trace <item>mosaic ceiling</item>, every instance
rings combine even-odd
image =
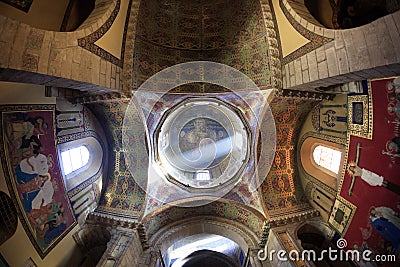
[[[140,6],[137,27],[137,37],[158,45],[171,48],[190,50],[202,50],[219,49],[243,43],[252,39],[265,33],[260,5],[259,1],[253,0],[237,1],[227,0],[205,1],[177,0],[172,0],[168,1],[142,1]]]
[[[104,191],[97,210],[102,211],[103,213],[125,217],[134,218],[138,218],[143,207],[143,203],[145,198],[145,193],[137,184],[132,176],[147,177],[148,160],[148,156],[144,126],[135,107],[130,107],[130,113],[125,114],[130,99],[120,99],[106,102],[101,102],[93,104],[89,104],[88,106],[101,122],[104,122],[103,126],[110,146],[108,155],[110,156],[109,163],[109,168]],[[122,129],[124,126],[128,128],[129,136],[129,147],[135,148],[129,153],[124,153],[125,150],[122,144]],[[126,164],[125,155],[129,155],[131,163],[136,164],[133,175],[128,169]],[[130,121],[132,125],[124,125],[124,116],[131,116]]]
[[[264,221],[262,214],[255,210],[241,204],[229,202],[230,201],[221,200],[223,201],[216,201],[206,205],[198,207],[183,208],[175,206],[157,210],[144,218],[142,222],[146,229],[149,238],[161,228],[164,226],[179,220],[195,216],[218,216],[242,223],[251,229],[256,235],[261,236],[262,229]]]
[[[275,38],[276,34],[266,29],[260,2],[255,0],[235,1],[224,0],[212,1],[202,1],[175,0],[171,1],[143,1],[140,7],[137,25],[137,30],[134,48],[133,69],[133,87],[137,88],[147,79],[158,72],[166,68],[180,63],[192,61],[209,61],[222,63],[235,68],[248,76],[262,89],[271,88],[273,83],[270,68],[271,62],[276,63],[275,56],[271,58],[271,48],[269,44],[271,37]],[[176,88],[173,92],[188,93],[218,92],[221,88],[210,86],[191,85],[184,88]],[[157,91],[156,86],[152,90]]]
[[[304,195],[299,178],[295,160],[296,154],[296,146],[300,130],[309,111],[319,102],[315,100],[275,97],[270,104],[275,119],[277,139],[276,150],[274,161],[272,167],[260,188],[262,198],[263,198],[265,212],[268,217],[273,218],[278,217],[289,212],[295,212],[310,208]],[[262,138],[268,136],[262,126],[261,133]],[[261,157],[260,161],[264,160]]]
[[[170,0],[172,1],[142,1],[139,12],[133,59],[133,85],[137,88],[150,77],[158,72],[176,64],[191,61],[210,61],[223,63],[233,67],[250,77],[260,89],[274,88],[273,66],[277,66],[274,42],[276,33],[266,29],[264,17],[267,13],[262,13],[260,2],[255,0],[235,1],[226,0],[206,1]],[[263,174],[266,179],[258,191],[249,190],[249,185],[243,184],[236,187],[221,200],[197,209],[196,215],[218,215],[229,218],[233,216],[232,209],[253,210],[259,215],[265,213],[267,217],[276,217],[287,211],[300,211],[309,208],[302,189],[296,181],[297,171],[294,165],[295,150],[299,129],[306,115],[317,101],[275,97],[271,104],[277,127],[277,151],[271,171]],[[135,107],[129,115],[135,125],[129,125],[131,146],[136,150],[128,155],[134,159],[136,172],[132,176],[125,165],[124,150],[122,143],[123,122],[128,100],[88,105],[106,125],[110,144],[111,160],[115,165],[109,169],[109,178],[99,209],[107,213],[129,217],[139,218],[144,213],[146,203],[145,221],[150,234],[164,224],[172,220],[173,214],[180,218],[188,212],[193,213],[192,208],[185,209],[176,207],[168,209],[152,198],[145,199],[145,193],[135,181],[135,177],[147,178],[148,160],[148,152],[146,146],[145,128]],[[192,83],[177,87],[171,92],[184,94],[189,93],[220,93],[228,90],[220,86],[203,83]],[[155,107],[147,112],[153,115],[147,123],[156,121],[160,114],[158,109],[168,108],[167,106]],[[268,136],[268,128],[265,124],[265,129],[261,129],[261,138],[265,141]],[[248,224],[262,222],[259,218],[253,221],[242,220]],[[149,90],[157,93],[158,83]],[[249,90],[245,85],[237,90]],[[228,78],[224,73],[220,73],[221,77]],[[151,214],[154,219],[146,221]],[[254,224],[253,229],[262,229]],[[260,157],[260,162],[267,160]]]

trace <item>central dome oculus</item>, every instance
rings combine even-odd
[[[249,138],[251,134],[240,110],[220,100],[212,98],[189,98],[177,105],[164,115],[154,135],[156,144],[155,160],[167,179],[171,182],[187,190],[203,190],[216,189],[227,184],[234,183],[240,179],[240,175],[248,161],[250,145]]]

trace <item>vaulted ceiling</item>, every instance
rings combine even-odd
[[[134,51],[133,78],[134,88],[138,87],[149,77],[166,68],[179,63],[191,61],[209,61],[223,63],[235,68],[248,76],[261,88],[271,88],[271,74],[269,66],[271,59],[269,40],[275,36],[269,36],[266,29],[260,2],[255,0],[235,1],[226,0],[208,1],[173,0],[171,1],[142,1],[139,10]],[[187,88],[175,88],[174,92],[186,93],[219,92],[222,90],[209,84],[203,85],[197,84]],[[155,86],[152,91],[158,91]]]
[[[273,88],[273,79],[277,74],[271,70],[271,64],[276,64],[277,57],[276,48],[269,44],[276,42],[276,33],[266,29],[264,14],[260,2],[255,0],[237,1],[222,0],[214,1],[203,1],[173,0],[171,1],[142,1],[139,11],[134,49],[133,80],[134,88],[140,89],[140,85],[153,75],[175,64],[192,61],[209,61],[223,63],[236,69],[249,76],[262,91]],[[299,212],[309,208],[298,179],[295,162],[298,134],[305,117],[317,101],[278,97],[272,93],[269,98],[270,106],[275,119],[277,143],[275,159],[268,159],[274,155],[265,144],[270,143],[275,133],[272,129],[271,118],[257,114],[256,120],[260,122],[259,135],[255,129],[252,135],[257,138],[261,154],[260,159],[255,163],[259,165],[260,180],[266,179],[257,190],[252,190],[248,184],[240,183],[218,202],[211,203],[189,214],[222,216],[241,221],[232,210],[238,211],[242,214],[252,213],[255,220],[254,230],[259,229],[262,218],[278,217],[286,212]],[[88,105],[99,116],[100,120],[105,122],[105,127],[108,132],[112,160],[105,191],[99,209],[103,212],[133,218],[144,217],[144,221],[151,233],[166,223],[186,215],[188,211],[182,208],[165,206],[161,201],[145,194],[146,183],[137,183],[138,179],[147,181],[148,175],[149,151],[147,147],[152,145],[146,138],[145,132],[149,122],[142,121],[140,113],[142,108],[146,108],[146,102],[130,104],[128,99]],[[227,88],[210,83],[186,83],[178,71],[145,89],[151,93],[162,93],[163,84],[172,84],[179,80],[182,85],[174,88],[170,93],[195,94],[230,92]],[[178,102],[179,97],[168,97],[148,110],[152,115],[152,123],[157,123],[163,112]],[[131,150],[128,154],[122,143],[123,131],[129,131]],[[166,195],[176,192],[168,188],[161,187],[153,190]],[[239,79],[236,87],[238,91],[249,90],[245,83]],[[132,125],[124,125],[124,116],[131,116]],[[126,166],[127,162],[135,162],[132,174]],[[231,78],[228,73],[221,72],[221,80]],[[263,163],[273,161],[271,170]],[[127,154],[130,158],[128,161],[124,158]]]

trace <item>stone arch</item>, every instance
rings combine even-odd
[[[307,220],[297,226],[294,232],[295,232],[296,238],[300,232],[300,235],[302,232],[309,231],[321,234],[325,239],[331,240],[335,233],[335,232],[329,225],[329,224],[320,220]]]
[[[95,41],[101,37],[112,25],[119,11],[120,0],[98,0],[92,13],[78,29],[72,32],[55,32],[38,29],[4,16],[0,16],[0,42],[2,49],[0,56],[0,81],[31,83],[49,86],[68,88],[99,93],[111,91],[121,91],[123,87],[122,66],[123,60],[116,60],[100,49],[91,49]],[[135,0],[131,7],[133,11],[129,20],[130,24],[134,23],[139,0]],[[134,31],[131,26],[128,31]],[[131,45],[127,49],[134,49]]]
[[[400,15],[400,11],[388,15],[364,26],[346,30],[333,30],[317,26],[302,18],[290,5],[288,0],[281,0],[281,7],[287,11],[286,15],[291,17],[290,21],[295,24],[297,29],[304,30],[317,35],[317,39],[321,40],[328,37],[331,41],[308,50],[302,49],[305,52],[284,62],[282,68],[284,89],[305,90],[310,91],[316,88],[332,86],[353,81],[395,76],[400,75],[400,34],[396,24],[399,20]]]
[[[206,233],[207,234],[213,234],[223,236],[237,243],[243,251],[250,251],[250,255],[252,266],[261,266],[261,262],[257,260],[256,253],[258,250],[258,245],[259,241],[257,236],[247,227],[242,224],[223,218],[211,216],[200,216],[196,217],[193,217],[189,219],[184,219],[167,225],[158,230],[151,238],[148,245],[152,248],[150,253],[152,256],[151,262],[149,266],[156,266],[158,258],[158,250],[160,250],[162,254],[175,242],[183,238],[194,235]]]
[[[345,147],[342,145],[314,137],[305,138],[301,144],[300,151],[300,157],[302,166],[307,173],[312,176],[319,180],[323,183],[333,188],[337,188],[337,180],[340,175],[341,168],[339,168],[339,174],[336,174],[316,164],[313,158],[313,152],[316,147],[320,145],[326,147],[339,151],[342,153],[341,163],[341,167],[343,166],[344,155]]]
[[[17,211],[14,205],[12,200],[5,192],[1,191],[0,192],[0,226],[1,224],[0,231],[0,245],[7,241],[7,240],[13,236],[17,228],[18,222]]]

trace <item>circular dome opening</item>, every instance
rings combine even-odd
[[[237,181],[249,158],[250,143],[249,138],[251,134],[239,110],[219,100],[211,98],[191,98],[184,101],[165,114],[155,133],[155,161],[169,181],[187,190],[205,190],[214,189]]]

